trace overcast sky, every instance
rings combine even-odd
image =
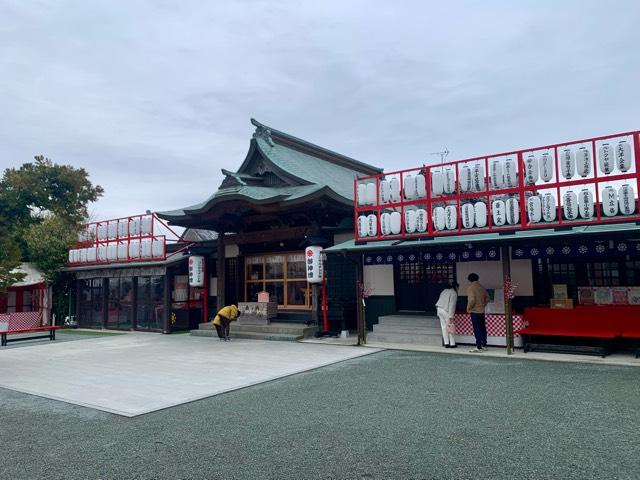
[[[92,181],[105,187],[105,195],[93,208],[94,219],[179,208],[202,201],[219,187],[222,168],[236,170],[244,158],[253,129],[250,118],[365,162],[390,170],[438,160],[429,154],[448,147],[451,160],[640,128],[640,3],[636,1],[413,1],[201,1],[52,1],[0,0],[0,167],[18,166],[39,154],[89,170]]]

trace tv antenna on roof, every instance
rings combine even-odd
[[[432,155],[436,155],[440,156],[441,164],[445,162],[444,161],[449,154],[450,153],[448,149],[449,148],[444,147],[446,148],[442,151],[438,152],[433,152],[429,154]]]

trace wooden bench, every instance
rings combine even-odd
[[[11,342],[48,338],[51,341],[55,340],[55,331],[63,326],[47,325],[42,325],[42,315],[38,312],[18,312],[16,313],[0,314],[0,346],[5,346]],[[16,338],[7,338],[10,334],[26,334],[28,333],[35,333],[36,335],[21,336]],[[42,336],[41,332],[48,332]]]
[[[519,333],[523,338],[525,352],[536,350],[541,351],[558,351],[599,355],[603,357],[609,353],[612,341],[618,337],[636,339],[636,356],[640,356],[640,349],[637,344],[640,339],[640,311],[639,307],[609,306],[607,307],[577,307],[573,309],[553,309],[533,307],[525,309],[524,320],[528,326],[513,333]],[[533,341],[537,336],[596,340],[598,346],[537,343]]]

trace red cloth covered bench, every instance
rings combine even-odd
[[[42,325],[42,315],[38,312],[19,312],[15,313],[0,314],[0,346],[5,346],[10,342],[47,338],[51,341],[55,340],[55,331],[63,326],[47,325]],[[13,334],[36,333],[42,332],[49,332],[44,335],[39,335],[23,336],[16,338],[7,338],[7,336]]]
[[[531,337],[539,336],[584,338],[600,340],[600,348],[596,350],[604,357],[609,352],[608,344],[617,337],[640,339],[640,306],[579,306],[574,309],[556,309],[533,307],[525,309],[524,320],[527,326],[514,332],[523,336],[525,351],[530,351],[534,345],[531,341]],[[591,349],[581,348],[572,348],[571,351],[580,351],[580,353],[591,353]]]

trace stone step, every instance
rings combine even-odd
[[[408,316],[393,315],[389,316],[382,316],[377,319],[379,324],[399,326],[406,326],[427,327],[434,328],[439,327],[440,323],[438,317],[432,316]]]
[[[377,324],[373,326],[373,332],[378,333],[388,333],[392,334],[395,333],[410,334],[433,335],[441,335],[441,330],[440,326],[436,327],[430,327],[418,326],[420,327],[401,325],[397,325]]]
[[[250,333],[267,334],[271,335],[275,334],[280,335],[291,335],[300,336],[305,338],[309,338],[313,336],[317,330],[317,327],[311,326],[307,326],[303,324],[277,323],[272,323],[268,325],[240,325],[233,321],[230,325],[230,334],[233,335],[240,333]],[[199,330],[210,331],[215,332],[215,328],[211,322],[199,324]]]
[[[230,336],[231,340],[238,339],[267,340],[272,341],[297,341],[303,339],[302,335],[281,334],[273,333],[240,332],[236,333],[230,332]],[[191,330],[191,335],[201,337],[218,338],[215,330],[207,329],[202,330]]]
[[[393,343],[410,344],[434,346],[442,346],[442,339],[441,335],[416,335],[397,333],[378,333],[374,332],[367,335],[367,342],[374,343]]]

